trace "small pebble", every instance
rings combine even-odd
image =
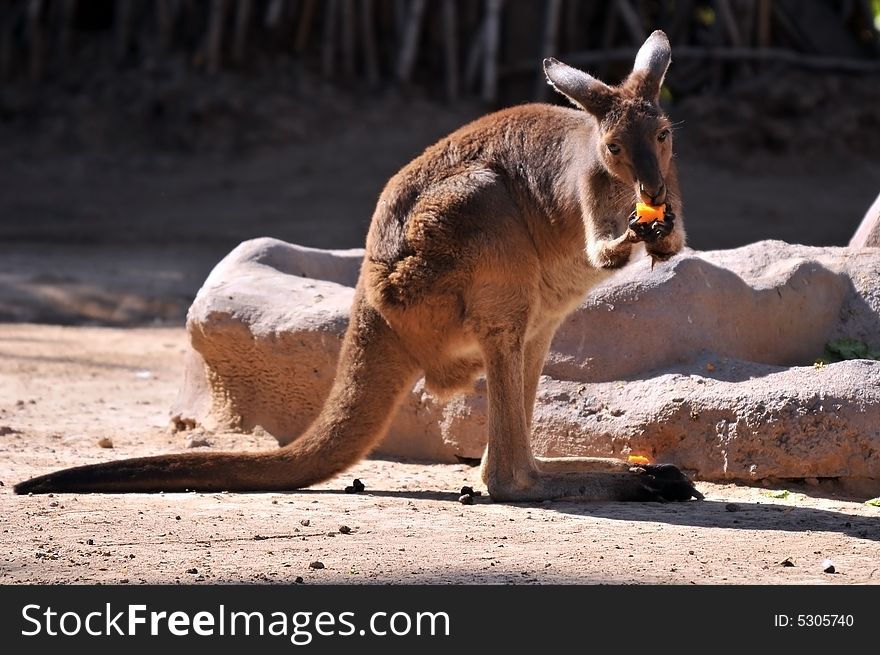
[[[835,565],[831,559],[825,558],[822,563],[822,568],[823,572],[827,573],[832,574],[836,572]]]
[[[302,519],[300,522],[301,525],[306,527],[310,525],[310,520],[308,519]]]
[[[725,510],[729,512],[736,512],[740,510],[740,508],[737,504],[733,503],[727,503],[725,506]]]
[[[90,538],[86,540],[86,544],[89,545],[94,545],[94,540]]]
[[[349,526],[345,525],[340,525],[339,528],[339,532],[342,534],[349,534],[351,533],[351,529]]]
[[[462,494],[458,499],[459,502],[464,505],[473,505],[473,496],[469,494]]]
[[[294,581],[296,585],[297,584],[303,584],[304,582],[304,580],[302,576],[297,576]]]
[[[113,443],[111,439],[107,437],[103,437],[97,441],[98,447],[105,448],[114,448]]]
[[[319,569],[324,569],[325,565],[320,561],[315,560],[317,561],[314,561],[309,564],[309,568],[318,570]]]
[[[187,569],[186,573],[191,574],[198,574],[198,570],[195,568],[189,568],[191,569]]]
[[[365,486],[360,479],[354,479],[352,485],[354,488],[355,492],[359,493],[364,491],[365,490]]]
[[[795,565],[791,559],[787,557],[782,561],[780,563],[781,566],[786,567],[794,567]]]

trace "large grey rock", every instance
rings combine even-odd
[[[852,248],[880,247],[880,193],[868,210],[850,241],[848,245]]]
[[[533,443],[538,454],[624,456],[633,452],[680,465],[701,479],[749,481],[788,478],[842,479],[868,493],[880,487],[880,361],[858,360],[813,366],[828,340],[849,336],[880,349],[880,249],[811,248],[767,240],[731,251],[688,252],[652,270],[648,259],[638,259],[590,293],[582,306],[560,327],[545,368],[535,412]],[[264,429],[286,444],[311,422],[329,390],[363,251],[318,251],[267,238],[242,243],[213,270],[189,311],[188,324],[193,350],[175,413],[179,425],[201,424],[209,429]],[[405,402],[377,453],[435,461],[480,457],[485,443],[486,401],[484,385],[478,383],[476,392],[441,405],[419,383]]]

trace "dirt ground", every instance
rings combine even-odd
[[[344,95],[318,87],[274,96],[235,80],[206,83],[183,77],[151,87],[134,73],[129,81],[92,76],[96,81],[64,94],[0,88],[0,477],[0,583],[291,583],[499,583],[872,584],[880,583],[880,510],[854,498],[820,496],[814,488],[792,489],[786,498],[773,498],[769,489],[698,483],[707,500],[682,504],[566,503],[500,505],[481,495],[471,507],[457,503],[461,485],[481,486],[476,468],[369,460],[329,483],[296,493],[13,496],[12,483],[53,468],[186,449],[186,436],[168,431],[168,412],[182,378],[186,310],[213,265],[242,240],[266,235],[314,247],[361,247],[375,200],[388,176],[437,138],[486,110],[476,104],[447,107],[415,98]],[[690,246],[700,249],[727,248],[770,237],[810,245],[845,245],[880,188],[876,105],[880,87],[866,78],[823,81],[808,79],[746,87],[739,96],[697,100],[672,109],[684,195]],[[208,448],[273,448],[274,440],[254,435],[210,435]],[[365,482],[364,494],[342,493],[355,477]],[[825,558],[834,560],[835,573],[822,572]]]
[[[859,584],[880,584],[880,509],[853,499],[817,496],[814,490],[789,488],[787,498],[771,497],[778,490],[698,483],[707,500],[680,504],[592,503],[494,504],[483,494],[470,507],[457,502],[461,485],[482,489],[477,469],[464,465],[437,465],[372,459],[313,489],[289,493],[13,496],[12,483],[53,468],[186,449],[186,436],[168,432],[168,411],[181,381],[186,336],[182,327],[114,328],[0,324],[0,549],[0,583],[293,583],[366,583]],[[213,435],[207,448],[271,448],[275,442],[263,435]],[[362,494],[343,493],[356,477],[368,487]],[[823,572],[825,558],[833,560],[835,573]],[[99,446],[101,439],[112,440],[112,449]]]

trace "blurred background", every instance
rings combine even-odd
[[[551,55],[614,83],[626,75],[639,45],[653,29],[665,29],[673,44],[673,60],[661,98],[673,121],[691,248],[729,248],[764,239],[833,246],[846,245],[880,187],[880,0],[107,0],[4,0],[0,5],[0,320],[121,325],[182,323],[191,300],[214,264],[242,240],[265,235],[323,249],[361,247],[376,199],[388,178],[427,146],[465,122],[494,109],[526,101],[563,102],[544,82],[540,60]]]

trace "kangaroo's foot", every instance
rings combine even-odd
[[[589,457],[535,457],[535,463],[540,473],[583,473],[595,471],[624,473],[629,471],[632,465],[623,460],[615,458]]]
[[[695,498],[701,500],[703,496],[677,467],[669,464],[632,467],[625,471],[549,472],[538,469],[524,476],[515,476],[503,481],[490,478],[487,484],[490,496],[496,501],[531,502],[560,499],[640,501],[656,502],[685,501]],[[554,462],[549,468],[561,467],[560,463]]]

